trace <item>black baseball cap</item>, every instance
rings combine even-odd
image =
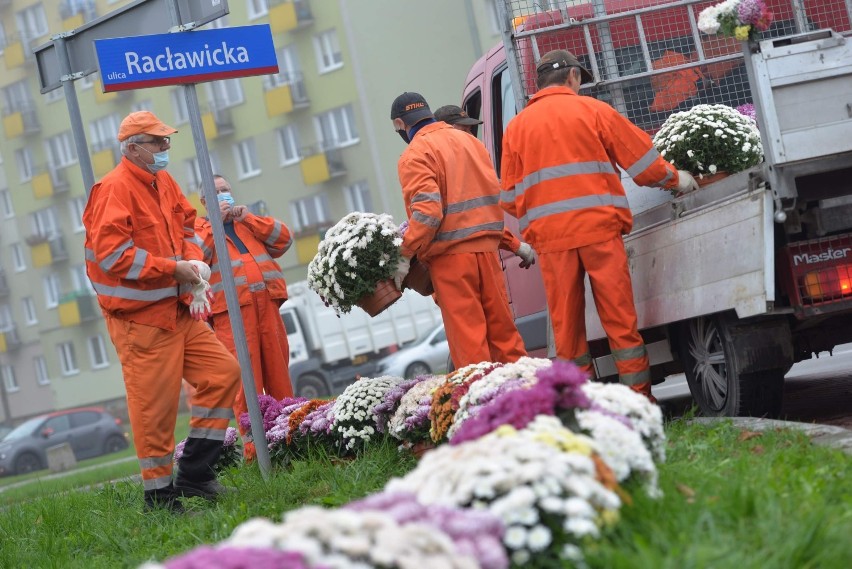
[[[445,105],[435,111],[434,116],[436,120],[445,122],[452,125],[455,124],[466,126],[472,126],[482,124],[483,121],[469,117],[465,111],[456,105]]]
[[[404,92],[393,101],[391,109],[391,119],[402,118],[406,124],[413,125],[422,120],[433,116],[428,104],[423,96],[417,93],[411,92]]]
[[[576,67],[580,69],[581,77],[581,84],[593,82],[594,78],[590,71],[584,67],[576,57],[570,52],[566,50],[552,50],[541,57],[536,66],[537,74],[539,77],[553,70],[569,67]]]

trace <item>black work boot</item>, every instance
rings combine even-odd
[[[229,490],[216,480],[214,467],[222,451],[223,441],[195,438],[188,438],[185,444],[183,453],[178,464],[178,471],[174,482],[175,489],[180,495],[188,497],[201,497],[211,501]]]
[[[178,499],[179,495],[175,490],[171,484],[165,488],[153,490],[145,490],[144,495],[145,511],[152,511],[161,509],[166,510],[174,514],[181,514],[185,513],[185,509]]]

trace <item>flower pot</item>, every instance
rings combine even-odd
[[[379,281],[376,285],[375,291],[371,295],[366,295],[357,301],[357,305],[360,307],[372,317],[376,316],[389,307],[403,295],[396,287],[394,280],[387,280]]]
[[[428,451],[435,448],[436,446],[435,444],[429,441],[422,441],[414,444],[410,449],[413,455],[419,460]]]
[[[409,271],[402,283],[403,290],[409,288],[423,296],[431,296],[434,292],[428,267],[423,263],[419,262],[415,256],[411,260]]]
[[[730,174],[726,172],[719,172],[709,175],[704,175],[703,177],[695,176],[695,179],[699,187],[703,187],[729,176]]]

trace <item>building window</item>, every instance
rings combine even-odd
[[[56,88],[44,94],[44,99],[46,104],[54,103],[64,99],[64,88]]]
[[[73,289],[75,292],[82,293],[86,293],[94,297],[96,293],[86,272],[86,265],[81,263],[73,266],[70,271]]]
[[[343,67],[343,59],[336,31],[335,29],[331,29],[314,36],[313,40],[319,73],[323,74]]]
[[[133,112],[144,111],[153,111],[153,103],[151,99],[145,99],[143,100],[134,102],[131,108]]]
[[[31,101],[31,97],[28,85],[26,80],[22,80],[10,84],[2,88],[3,97],[5,106],[5,112],[8,114],[29,110],[33,108]]]
[[[49,164],[53,169],[58,168],[63,168],[77,163],[78,159],[72,136],[70,131],[66,131],[58,135],[46,139],[45,144]]]
[[[90,336],[87,341],[90,360],[93,369],[101,369],[109,366],[109,360],[104,340],[102,335]]]
[[[94,84],[95,78],[95,74],[94,73],[85,76],[81,78],[77,84],[79,85],[81,90],[88,90],[92,88]]]
[[[117,147],[118,143],[116,139],[120,124],[120,119],[118,115],[114,113],[92,121],[90,125],[91,145],[94,152],[98,152],[113,147]]]
[[[40,385],[49,385],[50,383],[49,375],[46,361],[43,356],[35,356],[33,360],[37,383]]]
[[[2,374],[3,381],[6,392],[12,393],[18,391],[19,387],[15,376],[14,369],[11,365],[2,365],[0,368],[0,374]]]
[[[45,307],[49,309],[57,308],[61,294],[61,286],[58,274],[53,273],[44,277],[43,278],[43,284],[45,295]]]
[[[316,195],[292,201],[291,204],[291,210],[294,222],[294,230],[298,232],[319,228],[324,225],[330,225],[329,210],[326,195],[321,193]]]
[[[314,121],[317,137],[323,150],[348,146],[359,142],[359,137],[354,118],[354,114],[351,104],[328,111],[314,117]]]
[[[208,98],[211,110],[221,110],[236,106],[244,102],[244,97],[242,87],[239,79],[227,79],[207,83],[208,94]]]
[[[0,331],[5,331],[10,330],[14,328],[14,321],[12,316],[11,307],[6,303],[0,305]]]
[[[254,138],[248,138],[233,145],[235,160],[237,165],[238,177],[241,180],[261,174],[261,169],[258,160]]]
[[[286,45],[278,51],[278,59],[279,73],[275,75],[268,75],[264,76],[265,85],[267,89],[271,89],[283,85],[291,84],[301,77],[301,67],[296,50],[295,45]]]
[[[372,201],[368,186],[366,181],[361,181],[344,188],[345,198],[349,211],[369,212],[373,211]]]
[[[57,345],[57,349],[60,362],[61,372],[63,376],[69,376],[78,374],[79,370],[77,366],[76,357],[73,342],[64,342]]]
[[[32,153],[28,147],[25,147],[15,150],[15,155],[19,176],[19,181],[23,183],[30,181],[34,175]]]
[[[268,9],[267,0],[247,0],[248,14],[248,19],[252,20],[266,16],[268,13]]]
[[[38,318],[35,303],[32,297],[24,297],[22,300],[23,311],[25,316],[25,321],[28,326],[34,325],[38,323]]]
[[[202,188],[202,179],[200,169],[200,163],[196,157],[185,160],[187,175],[189,182],[187,189],[192,192],[200,192]],[[209,155],[212,173],[216,174],[220,172],[220,162],[218,158],[218,154],[214,151],[210,151]]]
[[[277,130],[279,146],[279,157],[281,167],[291,165],[300,161],[300,142],[297,128],[293,125],[287,125]]]
[[[0,211],[5,219],[9,219],[14,217],[15,213],[11,197],[10,189],[4,189],[0,191]]]
[[[16,17],[17,26],[21,36],[26,43],[32,40],[48,34],[48,28],[46,16],[43,5],[39,3],[32,5],[17,12]],[[24,47],[31,47],[27,45]]]
[[[85,230],[82,220],[83,211],[84,211],[86,203],[86,198],[80,197],[76,197],[68,201],[69,212],[70,214],[72,226],[75,233],[79,233]]]
[[[27,270],[26,259],[23,247],[21,243],[15,243],[11,244],[12,254],[15,270],[17,272],[21,272]]]
[[[30,216],[31,222],[31,226],[33,234],[50,239],[60,235],[60,229],[54,207],[50,206],[33,212]]]
[[[189,122],[189,114],[185,98],[182,89],[173,89],[170,94],[176,124],[184,124]]]

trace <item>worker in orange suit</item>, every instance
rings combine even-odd
[[[402,257],[394,278],[399,287],[409,268],[409,261],[414,255],[429,268],[433,286],[438,297],[453,363],[456,368],[483,361],[514,362],[526,354],[522,339],[515,326],[498,257],[498,248],[504,228],[502,212],[499,205],[499,183],[484,145],[473,137],[444,123],[435,120],[425,99],[417,93],[406,92],[395,99],[390,110],[394,128],[409,145],[398,160],[398,173],[409,223],[401,248]]]
[[[125,382],[130,423],[141,471],[146,509],[165,508],[176,513],[184,511],[179,496],[198,496],[212,500],[226,490],[216,479],[213,468],[220,456],[240,378],[239,364],[205,324],[194,319],[189,312],[202,313],[210,308],[208,299],[202,294],[200,308],[196,299],[190,306],[181,301],[181,292],[208,286],[200,276],[203,254],[194,240],[195,211],[166,169],[169,161],[170,135],[178,132],[147,111],[131,112],[120,124],[118,138],[123,156],[119,164],[93,186],[83,216],[87,273],[93,285],[111,338],[120,359]],[[192,385],[190,432],[173,482],[172,477],[175,427],[183,378]]]
[[[274,259],[281,257],[289,248],[292,242],[291,233],[284,223],[274,218],[252,214],[245,205],[235,205],[231,185],[222,175],[215,175],[214,180],[218,202],[216,208],[221,216],[236,287],[257,394],[265,393],[279,400],[294,396],[289,373],[289,344],[279,309],[287,297],[286,282],[279,266]],[[211,324],[217,337],[236,358],[236,348],[222,283],[222,267],[214,247],[212,227],[207,218],[198,218],[195,225],[196,237],[204,255],[204,261],[211,266],[210,284],[213,292]],[[239,419],[247,410],[245,393],[241,385],[233,407],[244,441],[244,453],[247,459],[253,460],[256,451],[250,439],[250,432]],[[208,209],[208,216],[216,211]],[[202,198],[202,204],[207,207],[206,201]]]
[[[679,189],[683,193],[698,189],[693,176],[665,161],[654,148],[649,136],[604,102],[577,94],[582,83],[592,81],[592,76],[569,51],[557,50],[546,53],[537,64],[538,91],[507,127],[503,141],[501,206],[518,220],[523,237],[537,252],[553,329],[557,357],[572,361],[593,376],[592,360],[586,338],[584,276],[588,273],[595,303],[618,369],[620,382],[652,399],[649,361],[643,339],[639,333],[628,264],[622,236],[632,229],[632,216],[616,163],[640,185]]]
[[[688,105],[689,101],[696,97],[698,93],[698,84],[704,78],[701,72],[696,68],[685,68],[651,77],[651,85],[655,95],[653,100],[649,106],[650,111],[659,112],[673,111]],[[691,60],[679,52],[671,50],[666,50],[661,57],[653,61],[652,65],[654,69],[661,69],[688,64]]]

